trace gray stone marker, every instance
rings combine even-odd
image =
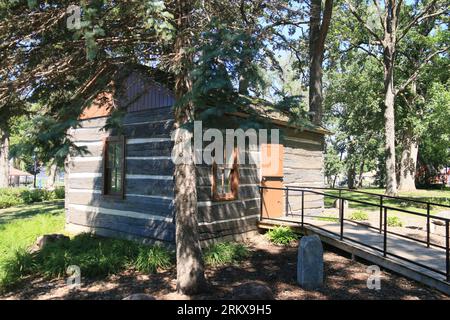
[[[310,236],[305,236],[301,238],[298,253],[297,276],[297,281],[301,287],[307,290],[311,290],[319,288],[323,285],[323,247],[320,239],[318,235],[314,235]]]

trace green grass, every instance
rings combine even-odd
[[[158,246],[153,247],[141,247],[137,256],[135,260],[134,265],[137,270],[141,272],[148,273],[156,273],[158,269],[169,269],[174,263],[174,258],[173,253],[162,247]]]
[[[39,276],[51,279],[66,276],[66,271],[69,265],[79,265],[82,278],[102,278],[112,274],[116,274],[130,267],[142,272],[151,273],[174,266],[174,253],[162,247],[154,246],[155,247],[141,245],[135,242],[117,239],[102,238],[87,234],[81,234],[70,239],[48,244],[42,251],[31,254],[27,250],[35,241],[38,236],[51,233],[62,233],[64,229],[64,211],[62,203],[44,203],[23,207],[0,210],[0,291],[8,290],[29,276]]]
[[[315,217],[316,220],[332,222],[336,222],[340,220],[339,219],[338,217],[326,216],[321,216],[319,217]]]
[[[204,251],[203,256],[206,265],[215,266],[220,266],[234,264],[239,262],[248,257],[249,253],[248,248],[243,244],[239,243],[227,242],[220,243],[214,244],[209,247]]]
[[[352,212],[349,218],[350,220],[359,221],[364,221],[369,219],[369,217],[367,213],[362,211],[356,211]]]
[[[395,216],[391,216],[387,218],[387,225],[390,227],[401,227],[403,226],[403,222],[402,221],[399,217]]]
[[[415,192],[408,192],[400,193],[399,196],[409,198],[412,200],[426,201],[446,205],[450,205],[450,192],[449,188],[444,190],[418,190]],[[419,213],[426,213],[426,204],[421,204],[406,200],[384,199],[383,204],[390,207],[397,208]],[[371,195],[363,194],[351,191],[342,191],[342,196],[346,198],[362,201],[377,205],[380,205],[380,197],[376,195]],[[362,204],[350,201],[349,202],[349,208],[367,211],[376,211],[380,209],[368,204]],[[360,189],[360,191],[369,192],[381,195],[384,194],[384,189],[374,188],[368,188],[364,189]],[[447,208],[436,206],[431,206],[431,214],[437,214],[438,212],[448,210]],[[330,197],[325,197],[325,206],[328,208],[332,207],[335,199]],[[337,196],[340,191],[335,191],[326,190],[325,193]],[[395,212],[401,214],[399,211],[390,210],[391,212]]]
[[[17,210],[0,210],[0,287],[11,281],[12,271],[16,272],[21,270],[21,265],[25,263],[28,258],[24,252],[29,246],[33,244],[37,237],[43,234],[62,232],[64,227],[64,211],[61,203],[46,203],[48,204],[31,205],[26,208],[17,208]],[[17,259],[18,266],[15,267],[10,264]]]
[[[270,242],[271,242],[277,245],[287,245],[293,242],[294,241],[298,240],[299,237],[291,228],[282,226],[278,226],[273,229],[269,230],[266,234],[266,235]]]

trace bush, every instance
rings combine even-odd
[[[65,197],[65,187],[58,187],[53,191],[54,195],[54,198],[57,199],[64,199]]]
[[[46,245],[42,250],[35,253],[30,253],[24,249],[19,250],[2,264],[0,271],[0,291],[11,287],[28,276],[41,276],[49,279],[65,277],[67,269],[71,264],[79,267],[83,278],[103,278],[123,271],[129,268],[134,268],[140,272],[153,273],[160,269],[170,268],[173,264],[173,254],[165,248],[157,246],[152,247],[141,245],[135,242],[120,239],[100,238],[90,234],[81,234],[69,240],[63,240]]]
[[[273,243],[279,245],[287,245],[294,241],[298,240],[299,237],[291,228],[282,226],[278,226],[271,230],[266,233],[267,238]]]
[[[390,227],[402,227],[403,225],[403,223],[399,217],[395,216],[392,216],[387,218],[387,225]]]
[[[30,204],[38,202],[54,200],[59,199],[64,199],[65,195],[65,191],[64,187],[59,187],[52,191],[41,189],[14,188],[4,188],[0,189],[0,209],[16,206],[24,204]]]
[[[172,253],[166,249],[160,246],[156,246],[152,247],[144,246],[140,247],[138,255],[134,263],[135,268],[140,272],[149,273],[156,273],[158,269],[169,269],[173,264],[174,259]]]
[[[367,213],[362,211],[356,211],[352,213],[349,219],[351,220],[360,221],[368,220],[369,218]]]
[[[220,266],[232,264],[237,263],[241,261],[249,255],[248,248],[244,244],[228,242],[214,244],[206,249],[204,253],[204,260],[207,265],[216,266]]]

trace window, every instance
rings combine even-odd
[[[212,187],[213,199],[215,201],[224,201],[237,199],[238,194],[239,178],[237,159],[237,153],[236,148],[233,153],[232,159],[233,159],[232,163],[226,163],[226,161],[222,164],[213,163]]]
[[[103,181],[103,194],[109,196],[124,198],[124,169],[125,147],[125,138],[122,136],[118,137],[110,137],[106,138],[104,148],[103,164],[104,168],[103,173],[104,180]]]

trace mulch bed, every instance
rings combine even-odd
[[[264,283],[272,289],[276,299],[284,300],[289,299],[394,299],[405,299],[409,300],[426,299],[450,299],[446,295],[413,281],[387,271],[382,270],[381,290],[369,290],[366,283],[368,276],[367,268],[368,264],[351,260],[342,253],[334,251],[330,248],[326,248],[324,255],[325,267],[325,285],[321,290],[305,291],[296,284],[296,268],[297,250],[296,246],[280,247],[271,244],[262,236],[257,236],[249,244],[251,254],[249,258],[238,265],[213,268],[207,268],[206,276],[212,287],[209,292],[200,296],[191,297],[195,299],[232,299],[232,289],[246,281],[256,281]],[[158,299],[176,299],[181,297],[175,294],[176,279],[176,271],[173,269],[150,275],[141,274],[131,270],[112,276],[105,280],[84,280],[81,288],[72,290],[67,287],[64,279],[48,281],[40,278],[31,279],[13,291],[0,297],[0,299],[121,299],[133,293],[144,293],[152,295]]]

